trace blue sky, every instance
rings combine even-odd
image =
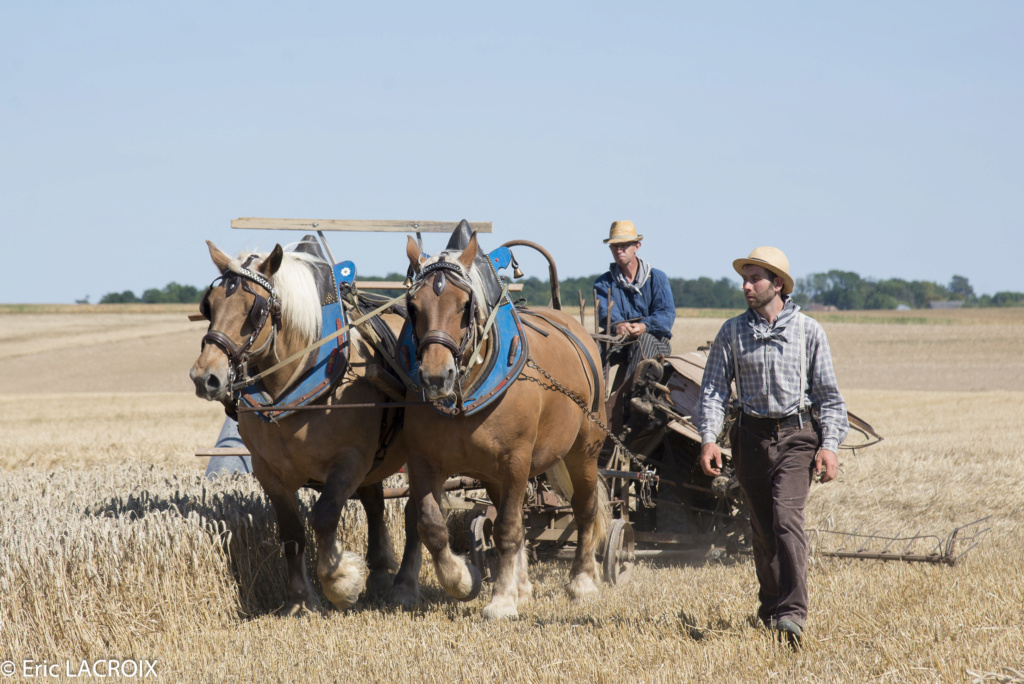
[[[968,277],[978,293],[1024,289],[1017,273],[1024,236],[1024,2],[880,2],[588,3],[48,2],[0,3],[0,216],[5,265],[0,271],[0,302],[59,302],[180,282],[202,287],[214,276],[204,239],[232,252],[294,241],[298,233],[230,230],[230,221],[239,216],[493,221],[487,248],[509,239],[535,240],[553,252],[563,276],[603,272],[611,258],[602,242],[613,219],[632,219],[646,238],[640,254],[673,277],[732,276],[731,261],[766,243],[786,251],[795,277],[830,269],[947,283],[955,273]],[[363,275],[405,270],[404,236],[337,233],[328,237],[335,256],[353,259]],[[528,275],[546,276],[542,263],[522,255]],[[426,236],[427,251],[444,246],[440,236]]]

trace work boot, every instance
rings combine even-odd
[[[802,628],[794,622],[788,619],[780,619],[774,624],[777,631],[777,636],[780,641],[785,641],[795,650],[800,647],[802,639]]]

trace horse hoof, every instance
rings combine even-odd
[[[303,601],[295,600],[287,602],[273,613],[279,617],[303,617],[308,615],[322,612],[319,602],[310,599]]]
[[[471,585],[468,592],[463,597],[455,597],[462,601],[472,601],[480,594],[482,587],[482,579],[479,570],[471,564],[467,564],[466,567],[470,576]]]
[[[394,581],[394,575],[386,571],[381,570],[372,572],[367,576],[366,585],[366,589],[367,593],[377,596],[382,595],[390,591]]]
[[[322,559],[318,568],[318,572],[325,595],[338,609],[347,609],[355,603],[365,587],[365,583],[367,572],[366,564],[360,555],[345,550],[336,560],[333,565],[329,565]]]
[[[518,612],[514,602],[505,599],[503,600],[493,601],[483,609],[483,614],[484,619],[489,620],[518,617]]]
[[[572,578],[567,588],[567,592],[573,600],[580,600],[598,593],[599,589],[589,575],[582,574]]]
[[[388,603],[395,605],[405,610],[411,610],[417,605],[420,599],[420,595],[417,589],[408,587],[403,585],[395,585],[388,591],[386,599]]]

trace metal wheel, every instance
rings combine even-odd
[[[492,568],[497,562],[495,547],[493,539],[493,522],[485,515],[480,515],[472,520],[469,525],[470,547],[470,559],[472,563],[479,570],[482,581],[489,581],[493,579]]]
[[[613,585],[624,584],[630,580],[635,561],[635,546],[632,526],[620,518],[613,521],[606,544],[604,555],[603,569],[605,580]]]

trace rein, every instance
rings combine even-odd
[[[495,320],[500,305],[495,305],[492,309],[483,329],[480,339],[475,347],[471,356],[467,371],[477,362],[481,348],[486,341]],[[501,293],[498,302],[507,295],[508,289],[508,283],[504,282]]]
[[[232,384],[230,391],[234,392],[254,384],[258,381],[283,367],[339,337],[353,328],[382,313],[407,295],[403,294],[391,299],[372,311],[342,327],[330,335],[312,344],[281,361],[277,364],[253,376],[245,378],[237,383]]]

